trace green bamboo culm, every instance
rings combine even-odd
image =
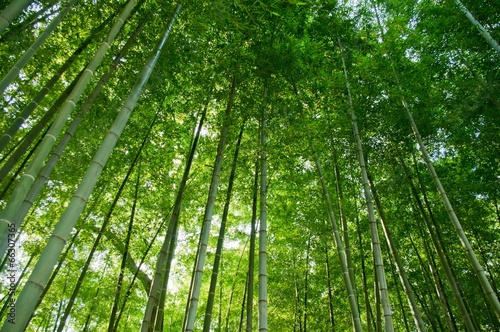
[[[0,257],[4,257],[7,247],[7,242],[8,230],[15,228],[12,222],[19,209],[44,162],[61,131],[64,125],[98,66],[126,20],[130,15],[138,0],[129,0],[122,11],[105,39],[92,59],[87,66],[70,94],[61,107],[60,111],[26,169],[6,206],[0,215]]]
[[[110,66],[108,71],[103,75],[83,104],[54,150],[39,173],[25,199],[21,205],[18,212],[13,220],[16,229],[18,228],[31,208],[40,192],[43,188],[51,173],[55,167],[58,161],[64,152],[66,147],[75,133],[86,114],[101,91],[103,87],[116,69],[121,60],[130,47],[133,45],[135,38],[141,30],[147,20],[143,20],[131,35],[126,43],[115,58]]]
[[[72,66],[79,56],[94,39],[95,35],[103,29],[110,19],[111,17],[104,21],[97,27],[94,30],[81,44],[50,79],[45,84],[39,91],[30,103],[24,107],[24,108],[16,118],[11,125],[0,138],[0,154],[5,148],[23,124],[38,106],[59,80],[66,70]]]
[[[266,204],[267,198],[267,162],[266,139],[266,107],[268,87],[267,89],[267,82],[264,89],[264,104],[262,108],[261,118],[260,139],[260,146],[261,150],[260,155],[260,162],[261,184],[260,190],[259,239],[258,271],[259,275],[258,280],[258,310],[259,314],[258,323],[258,328],[259,332],[267,332],[268,330],[267,276],[267,208]]]
[[[0,15],[0,34],[4,33],[3,32],[12,22],[22,11],[25,7],[27,7],[30,2],[31,4],[31,0],[12,0],[12,1],[3,11]]]
[[[361,173],[363,188],[367,210],[370,229],[370,233],[372,244],[372,249],[376,280],[376,284],[379,290],[378,293],[380,295],[384,318],[385,325],[384,327],[386,332],[394,332],[394,326],[392,316],[392,312],[385,273],[384,268],[382,253],[373,203],[371,190],[368,179],[366,168],[366,164],[364,156],[360,134],[358,127],[356,114],[355,114],[353,101],[348,74],[342,46],[340,38],[338,36],[337,39],[344,75],[346,88],[348,96],[348,102],[352,127],[358,156],[358,161]]]
[[[149,291],[147,304],[144,313],[144,318],[141,327],[141,331],[150,331],[156,323],[154,315],[154,308],[157,308],[162,291],[162,287],[161,283],[163,278],[163,286],[168,287],[168,272],[165,267],[168,265],[168,259],[169,255],[173,258],[173,249],[175,249],[175,236],[178,225],[183,195],[185,191],[187,182],[199,139],[201,130],[206,116],[206,111],[208,106],[208,102],[202,113],[198,127],[186,163],[183,175],[169,221],[169,223],[161,249],[157,256],[154,277]]]
[[[353,326],[353,331],[359,332],[363,331],[359,314],[359,310],[353,284],[349,274],[346,253],[344,249],[337,225],[337,222],[334,215],[332,205],[327,187],[317,153],[315,148],[311,143],[311,148],[317,172],[321,185],[322,191],[326,204],[331,227],[337,251],[342,272],[342,274],[348,297],[350,307]]]
[[[38,300],[67,241],[102,171],[132,112],[145,85],[149,78],[172,28],[174,20],[182,7],[178,5],[174,17],[164,33],[155,53],[146,64],[99,148],[92,161],[74,195],[55,228],[35,267],[15,304],[16,310],[16,317],[15,324],[5,322],[1,331],[8,332],[24,331],[32,314]]]
[[[41,33],[37,39],[24,53],[21,57],[0,82],[0,94],[3,94],[7,88],[18,76],[20,72],[33,56],[39,48],[46,40],[67,14],[76,1],[77,0],[71,0],[52,21],[48,26],[45,31]]]
[[[457,6],[465,15],[472,24],[473,24],[483,37],[498,54],[500,54],[500,46],[498,43],[484,27],[477,21],[469,10],[464,6],[460,0],[455,0],[455,2]]]
[[[220,134],[213,170],[203,221],[202,227],[199,240],[197,257],[194,266],[190,294],[187,304],[187,312],[185,318],[185,326],[183,329],[184,332],[193,332],[195,328],[195,319],[199,301],[199,297],[201,289],[202,277],[207,250],[211,224],[213,215],[218,188],[219,180],[222,167],[222,162],[225,149],[227,135],[229,130],[230,114],[233,106],[236,86],[236,76],[233,76],[230,95],[228,101]]]
[[[437,174],[433,165],[431,158],[428,153],[406,100],[402,98],[402,103],[410,122],[410,124],[424,160],[427,165],[430,174],[446,209],[449,217],[460,240],[461,244],[467,255],[469,262],[473,268],[476,275],[482,287],[484,293],[497,317],[500,317],[500,302],[495,292],[486,276],[485,271],[481,264],[477,258],[465,232],[452,206]]]

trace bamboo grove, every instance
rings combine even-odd
[[[374,331],[500,331],[499,271],[500,261],[500,65],[500,2],[481,0],[324,0],[230,0],[169,2],[156,0],[17,0],[0,2],[0,106],[0,303],[1,331]]]

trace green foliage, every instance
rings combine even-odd
[[[424,190],[452,265],[477,325],[484,331],[500,329],[498,318],[487,303],[419,153],[400,96],[406,99],[443,184],[492,285],[499,283],[500,221],[500,141],[499,58],[451,1],[370,1],[357,4],[350,1],[218,0],[214,1],[186,1],[158,63],[76,227],[81,232],[27,330],[55,328],[59,305],[67,302],[96,234],[155,113],[159,117],[141,157],[141,179],[138,203],[124,285],[127,289],[161,222],[170,217],[198,117],[207,104],[207,115],[181,207],[179,240],[167,292],[164,331],[181,331],[218,138],[233,75],[238,81],[205,269],[211,270],[232,155],[240,125],[246,121],[235,180],[212,323],[213,330],[225,331],[227,315],[230,332],[238,329],[246,280],[255,157],[259,154],[259,118],[264,106],[268,115],[268,250],[269,330],[284,331],[327,331],[331,329],[325,262],[328,249],[336,331],[352,330],[347,297],[330,228],[325,223],[328,217],[310,146],[312,142],[318,152],[336,217],[340,221],[333,161],[334,149],[341,178],[361,319],[366,330],[368,319],[364,295],[375,315],[374,275],[367,217],[362,208],[363,197],[338,41],[342,43],[367,163],[428,330],[446,323],[429,268],[432,258],[424,249],[433,247],[400,160],[405,160],[422,202]],[[146,0],[124,26],[85,91],[85,99],[140,21],[148,21],[88,112],[22,226],[16,259],[19,271],[33,254],[28,276],[124,100],[157,43],[162,30],[171,17],[177,4]],[[2,133],[67,58],[104,19],[121,11],[124,1],[79,1],[1,98],[0,127]],[[68,322],[70,329],[106,330],[134,194],[133,184],[128,183],[109,224],[109,231],[97,252]],[[60,1],[34,1],[0,37],[0,75],[4,75],[60,9]],[[137,331],[141,323],[154,267],[166,230],[165,224],[145,257],[121,320],[119,331]],[[93,40],[48,94],[4,152],[5,156],[21,140],[91,59],[111,25],[94,35]],[[498,41],[500,39],[498,1],[463,1],[465,5]],[[405,329],[400,310],[405,310],[411,330],[415,329],[403,292],[403,308],[397,300],[395,280],[388,278],[396,328]],[[438,265],[438,273],[459,331],[465,329],[455,300]],[[196,326],[202,327],[210,274],[204,273]],[[8,287],[5,270],[0,276],[0,293],[7,294]],[[384,252],[385,273],[390,276],[389,252]],[[12,192],[10,187],[0,202],[3,209]],[[268,98],[264,105],[264,85],[268,85]],[[363,289],[363,271],[368,287]]]

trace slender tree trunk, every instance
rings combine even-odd
[[[452,332],[456,330],[449,314],[451,311],[442,297],[442,292],[441,283],[437,280],[436,276],[435,271],[429,272],[433,275],[430,276],[425,264],[410,234],[409,238],[412,245],[416,254],[420,267],[423,272],[425,281],[427,285],[433,285],[433,294],[437,297],[441,307],[442,312],[445,316],[445,318],[448,328],[448,330]],[[434,303],[431,295],[429,295],[431,306],[433,308],[432,313],[432,317],[437,316],[438,312],[434,307]],[[443,329],[440,319],[438,319],[439,326]],[[433,319],[431,319],[431,316],[428,316],[432,324]],[[431,266],[431,270],[434,268]],[[423,303],[426,301],[422,301],[422,305]],[[430,262],[428,265],[430,266]]]
[[[163,279],[163,288],[167,289],[169,269],[164,268],[165,264],[169,264],[169,253],[170,255],[170,262],[173,257],[173,252],[175,248],[175,236],[177,232],[178,222],[181,207],[182,199],[186,186],[197,145],[205,118],[208,105],[203,110],[193,142],[188,155],[183,175],[176,198],[163,244],[158,256],[156,264],[155,273],[149,294],[148,302],[145,311],[144,319],[141,330],[146,331],[153,329],[155,325],[155,317],[157,316],[154,312],[157,306],[161,296],[162,281]]]
[[[40,34],[37,39],[27,50],[10,70],[7,74],[0,82],[0,95],[2,95],[7,88],[18,76],[20,72],[28,62],[31,59],[38,49],[46,40],[66,15],[74,4],[75,4],[76,0],[71,0],[60,12],[52,21],[47,27],[45,31]]]
[[[394,265],[391,254],[389,254],[388,257],[390,269],[396,293],[401,313],[401,318],[402,316],[406,332],[410,332],[410,330],[403,301],[401,294],[401,292],[398,285],[396,272],[394,266]],[[386,249],[389,253],[390,248],[388,248],[388,244],[386,242]]]
[[[259,288],[259,314],[258,318],[259,322],[259,332],[268,332],[268,314],[267,291],[267,208],[266,204],[267,198],[267,156],[266,133],[266,123],[267,83],[264,89],[264,104],[262,107],[260,137],[260,146],[261,150],[260,155],[261,161],[260,170],[261,178],[260,193],[259,236],[259,276],[258,280]]]
[[[78,57],[94,39],[99,32],[107,25],[111,17],[103,21],[80,45],[58,70],[44,85],[33,99],[21,112],[15,119],[12,124],[0,138],[0,154],[17,132],[21,126],[27,119],[59,80],[66,71],[75,61]]]
[[[10,26],[8,33],[0,37],[0,43],[4,43],[9,41],[18,36],[21,31],[25,29],[29,26],[46,19],[47,17],[55,14],[60,8],[55,9],[49,12],[48,9],[54,7],[55,0],[52,0],[45,4],[45,6],[36,12],[32,13],[32,14],[21,22],[14,26]],[[43,15],[41,14],[46,13]]]
[[[94,254],[107,227],[107,226],[111,220],[112,215],[120,197],[137,162],[145,145],[148,140],[150,132],[153,127],[156,120],[156,115],[150,126],[134,159],[117,193],[98,233],[85,263],[82,269],[70,299],[66,307],[65,311],[58,328],[58,332],[61,332],[65,326],[67,318],[70,313],[84,279],[92,261]]]
[[[141,168],[139,163],[135,188],[134,198],[132,207],[131,214],[126,237],[125,242],[125,248],[123,253],[122,258],[116,289],[108,326],[108,332],[112,332],[114,327],[115,320],[122,288],[127,256],[129,251],[130,238],[132,233],[135,214],[138,197],[139,186],[140,182],[140,172]]]
[[[347,293],[351,311],[351,315],[354,331],[362,331],[362,327],[356,297],[351,283],[351,279],[349,275],[347,262],[344,249],[343,247],[336,220],[333,213],[332,206],[330,198],[321,167],[315,148],[311,145],[312,150],[318,176],[321,184],[323,196],[325,200],[330,221],[330,224],[334,238],[337,250],[343,278]]]
[[[0,14],[0,34],[4,33],[3,32],[13,21],[23,10],[26,7],[31,3],[31,0],[13,0]]]
[[[87,85],[111,44],[118,33],[138,0],[130,0],[127,4],[99,49],[79,79],[74,88],[64,103],[58,115],[54,121],[32,160],[27,167],[26,171],[21,178],[5,208],[0,215],[0,244],[4,243],[6,238],[8,225],[11,225],[14,218],[36,177],[64,125]],[[136,102],[144,84],[147,80],[151,72],[151,67],[147,67],[129,97],[126,102],[128,104],[120,114],[120,118],[128,119],[132,109]],[[112,133],[106,141],[115,141],[111,144],[113,147],[118,137]],[[5,249],[0,246],[0,258],[5,254]],[[111,152],[110,150],[104,153],[106,161]],[[24,329],[23,324],[16,324],[16,328]],[[120,120],[120,127],[126,123]],[[78,197],[79,204],[83,202]],[[93,164],[99,168],[99,164]],[[120,128],[119,133],[123,130]],[[28,317],[32,314],[28,313]]]
[[[59,320],[61,316],[61,313],[63,305],[64,300],[64,296],[66,292],[68,280],[69,278],[67,277],[65,281],[64,286],[62,291],[62,295],[60,300],[56,316],[54,320],[54,325],[53,332],[56,332],[61,324],[63,324],[62,322],[58,325]]]
[[[83,325],[82,331],[88,331],[90,324],[95,305],[99,301],[93,301],[86,319],[84,326]],[[108,259],[100,276],[98,282],[97,280],[97,285],[100,285],[100,282],[104,279],[107,268],[109,265],[109,259]],[[98,286],[96,290],[94,298],[97,299],[100,291],[100,287]]]
[[[440,311],[436,307],[433,299],[428,290],[423,290],[422,297],[417,291],[415,294],[416,299],[422,308],[425,315],[428,319],[433,331],[444,331],[443,325],[441,323],[440,319],[436,319],[436,313]],[[431,310],[427,304],[429,302]],[[427,296],[430,299],[427,302]]]
[[[87,332],[89,329],[90,324],[92,316],[92,314],[94,311],[95,305],[97,301],[93,301],[89,309],[84,325],[82,329],[82,332]],[[94,297],[94,298],[98,298],[99,292],[100,292],[100,288],[98,287],[96,290]]]
[[[195,318],[198,305],[201,286],[202,276],[210,232],[211,223],[215,204],[215,199],[217,194],[219,179],[221,171],[226,139],[229,128],[230,114],[234,100],[236,85],[236,76],[233,77],[230,94],[227,105],[222,126],[213,173],[206,205],[205,210],[204,219],[200,235],[199,249],[198,258],[195,265],[195,273],[192,282],[192,292],[189,299],[189,309],[187,315],[185,332],[192,332],[194,329]]]
[[[479,262],[467,237],[442,185],[431,161],[412,115],[405,99],[401,96],[402,103],[410,121],[411,126],[424,160],[425,160],[426,164],[447,211],[451,221],[460,239],[463,249],[464,249],[478,279],[493,309],[498,317],[500,317],[500,303],[486,276],[483,268]]]
[[[455,2],[458,7],[465,15],[472,24],[473,24],[483,37],[498,54],[500,54],[500,46],[493,38],[490,34],[474,17],[470,12],[462,3],[460,0],[455,0]]]
[[[120,308],[118,311],[118,315],[113,328],[113,332],[119,331],[118,330],[119,323],[130,295],[133,287],[138,276],[140,270],[152,246],[155,242],[158,235],[162,228],[165,221],[162,221],[158,227],[153,237],[149,243],[146,250],[143,255],[134,275],[126,291]]]
[[[378,277],[376,273],[374,273],[374,282],[375,304],[375,320],[374,318],[376,332],[382,332],[382,316],[381,299],[380,286],[378,281]],[[374,263],[373,269],[376,270],[376,267]]]
[[[253,309],[254,287],[254,276],[255,254],[256,223],[257,204],[258,198],[258,189],[259,167],[259,163],[257,159],[255,165],[254,178],[253,191],[252,208],[250,242],[249,256],[248,275],[248,291],[246,309],[246,332],[253,332]]]
[[[309,281],[309,277],[310,261],[309,263],[310,255],[310,237],[309,237],[307,242],[306,253],[305,270],[304,291],[304,332],[307,332],[307,326],[308,306],[308,295]]]
[[[163,274],[161,289],[161,295],[160,293],[159,303],[153,310],[152,316],[154,316],[154,331],[163,331],[164,314],[165,310],[166,301],[168,284],[171,268],[171,263],[173,259],[176,246],[177,242],[178,230],[178,221],[174,228],[173,233],[170,239],[168,251],[166,259],[165,270]]]
[[[36,143],[30,150],[26,157],[25,157],[23,161],[18,167],[16,171],[11,177],[9,181],[5,186],[3,190],[0,194],[0,199],[3,199],[9,189],[14,182],[17,177],[24,168],[27,163],[30,159],[41,142],[43,138],[40,138]]]
[[[429,268],[432,274],[436,291],[445,315],[450,332],[451,331],[459,331],[456,321],[446,293],[444,285],[441,278],[439,274],[438,268],[433,255],[430,249],[427,239],[423,236],[423,232],[421,232],[424,250],[427,257],[429,261]],[[447,277],[446,271],[444,276]],[[459,310],[461,310],[460,305],[459,306]],[[455,294],[452,295],[456,296]],[[438,257],[439,260],[439,254]],[[459,302],[459,300],[456,301]]]
[[[237,163],[239,150],[243,133],[244,125],[243,124],[239,134],[235,149],[230,176],[228,182],[228,186],[226,198],[222,216],[220,230],[217,245],[214,261],[212,269],[212,273],[206,309],[203,330],[205,332],[210,332],[210,328],[216,289],[219,267],[224,240],[228,214],[229,212],[229,207],[231,198]]]
[[[338,206],[340,214],[341,224],[342,228],[344,245],[346,256],[349,275],[351,281],[351,285],[353,289],[354,296],[357,302],[357,294],[355,281],[354,268],[350,246],[348,225],[347,224],[347,220],[344,209],[344,199],[342,185],[342,180],[338,164],[337,155],[335,147],[332,147],[332,156],[335,176]],[[359,302],[358,305],[359,308]]]
[[[390,302],[385,274],[383,261],[374,209],[368,180],[360,135],[358,128],[356,115],[355,115],[352,97],[348,75],[344,57],[342,53],[342,46],[339,38],[338,40],[338,44],[342,62],[348,96],[351,120],[353,126],[353,130],[356,143],[363,184],[364,193],[368,212],[372,242],[373,257],[381,299],[385,324],[385,332],[391,332],[394,330],[392,318],[392,311],[390,306]]]
[[[400,257],[399,252],[388,227],[387,220],[378,195],[376,188],[373,183],[371,175],[367,172],[369,182],[372,190],[373,196],[381,221],[381,223],[386,240],[396,264],[399,277],[407,298],[408,302],[417,330],[423,332],[427,330],[421,316],[420,311],[415,300],[412,288],[409,281]]]
[[[292,256],[294,257],[293,264],[294,277],[295,295],[295,310],[294,317],[295,315],[294,326],[294,332],[296,329],[297,324],[298,326],[298,330],[299,332],[303,332],[302,321],[302,313],[300,299],[300,292],[298,279],[297,272],[297,264],[295,258],[296,260],[297,255],[295,254]]]
[[[142,90],[149,78],[169,34],[173,23],[173,20],[165,31],[155,53],[147,63],[131,91],[99,149],[93,159],[79,186],[56,227],[29,279],[15,304],[24,309],[19,312],[15,325],[7,322],[1,331],[23,331],[26,326],[36,303],[65,244],[99,177],[136,104]],[[132,9],[135,1],[131,0],[126,8]],[[4,219],[0,226],[7,226],[9,221]],[[23,197],[27,191],[22,187]],[[176,14],[181,9],[179,5]],[[33,179],[26,179],[31,183]],[[16,203],[12,207],[21,205]],[[118,27],[122,26],[117,21]],[[48,137],[50,133],[45,136]]]
[[[422,194],[429,216],[428,220],[432,221],[432,226],[429,226],[429,232],[433,232],[432,227],[433,225],[435,231],[435,235],[439,249],[442,253],[442,257],[446,263],[443,266],[445,273],[450,275],[450,280],[454,280],[454,284],[452,286],[452,290],[457,298],[457,302],[463,315],[466,320],[471,320],[465,324],[467,325],[471,324],[475,330],[480,330],[475,320],[471,309],[467,302],[460,283],[454,271],[453,265],[448,252],[447,245],[443,239],[440,225],[436,220],[432,211],[431,206],[427,197],[426,191],[417,166],[416,157],[412,150],[412,156],[415,167],[415,170]]]
[[[28,135],[29,132],[28,132],[18,141],[6,152],[3,154],[2,155],[0,159],[0,163],[2,163],[17,149],[21,143],[22,142],[25,140]]]
[[[329,313],[331,328],[331,332],[335,332],[335,319],[333,303],[333,297],[331,281],[330,269],[329,262],[328,243],[325,243],[325,265],[327,277],[328,298],[329,308]]]
[[[17,163],[36,138],[42,131],[44,128],[48,127],[42,136],[42,140],[50,128],[49,124],[58,109],[69,95],[72,89],[75,87],[78,80],[83,72],[83,69],[67,88],[63,92],[52,106],[30,130],[15,150],[9,157],[0,170],[0,182],[4,181],[8,174]]]
[[[357,206],[357,201],[356,204],[356,225],[358,240],[359,255],[360,255],[362,271],[363,280],[363,284],[365,307],[367,326],[367,331],[372,332],[371,310],[368,289],[368,285],[366,273],[365,262],[365,254],[363,249],[362,234],[360,227]]]
[[[246,280],[245,285],[242,302],[241,306],[241,310],[239,323],[238,332],[242,332],[243,327],[243,323],[245,314],[245,308],[247,301],[247,294],[249,286],[249,274],[247,271],[247,276]],[[227,324],[226,327],[225,332],[228,332],[229,330]]]
[[[229,298],[228,308],[225,320],[225,332],[229,332],[229,322],[230,316],[233,297],[236,284],[236,279],[239,272],[243,256],[246,250],[247,243],[245,243],[245,245],[241,253],[238,263],[235,276],[234,276],[232,285]],[[247,282],[248,280],[248,274],[247,276]]]
[[[219,280],[219,304],[218,321],[218,325],[217,323],[218,328],[218,332],[222,332],[222,314],[223,294],[223,284],[222,279],[223,281],[222,270],[223,272],[222,266],[223,266],[221,261],[221,273],[221,277]],[[242,323],[243,313],[240,316],[240,327]],[[243,299],[243,304],[245,301],[245,299]]]
[[[158,330],[159,325],[163,320],[164,305],[170,272],[170,268],[175,252],[180,212],[183,194],[184,194],[189,174],[196,150],[203,124],[205,119],[208,106],[208,102],[203,111],[195,134],[194,135],[192,145],[190,149],[182,179],[176,199],[165,239],[164,246],[160,252],[158,259],[158,266],[163,269],[161,276],[163,280],[161,288],[161,293],[155,321],[154,319],[155,330]],[[168,245],[168,252],[165,252],[167,247]],[[165,268],[162,267],[166,264]]]
[[[458,287],[458,282],[452,273],[452,269],[443,251],[441,242],[435,233],[438,233],[438,230],[434,231],[430,222],[426,214],[417,191],[411,179],[411,176],[402,157],[400,158],[404,171],[407,177],[414,197],[420,210],[423,219],[433,244],[435,250],[438,255],[439,260],[445,272],[445,275],[454,295],[468,331],[474,331],[475,329],[468,311],[460,294]]]
[[[56,147],[43,167],[19,209],[13,221],[18,228],[31,208],[63,153],[79,126],[82,120],[99,94],[101,90],[117,67],[126,53],[135,41],[136,37],[142,29],[147,19],[142,21],[131,35],[124,46],[118,53],[110,66],[108,71],[104,74],[91,92],[71,123]]]

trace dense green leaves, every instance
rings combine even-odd
[[[245,123],[236,169],[210,324],[212,330],[237,331],[246,309],[245,301],[255,161],[264,151],[267,156],[267,248],[268,328],[277,331],[343,331],[352,329],[350,307],[333,238],[311,146],[315,148],[335,217],[339,222],[342,246],[349,240],[356,293],[362,328],[374,330],[378,311],[368,216],[362,207],[364,198],[342,62],[343,55],[365,159],[385,217],[427,330],[467,330],[457,300],[445,278],[445,271],[429,232],[433,232],[444,249],[476,330],[499,330],[499,314],[488,304],[420,154],[402,100],[406,101],[434,167],[486,277],[498,297],[500,236],[500,141],[499,56],[453,1],[389,1],[203,0],[185,2],[163,52],[86,205],[75,226],[79,232],[26,330],[55,330],[98,231],[156,113],[157,121],[143,150],[137,196],[133,185],[125,186],[65,325],[74,330],[105,330],[108,324],[125,247],[132,205],[136,206],[118,308],[124,303],[126,289],[130,288],[117,331],[137,331],[143,319],[153,273],[182,177],[196,122],[207,104],[204,123],[181,204],[177,250],[171,266],[163,319],[163,331],[182,331],[190,282],[219,139],[233,74],[238,78],[218,187],[219,194],[227,190],[239,129]],[[89,107],[51,174],[17,233],[14,265],[20,286],[13,294],[18,297],[93,157],[176,8],[177,3],[140,0],[105,54],[81,91],[82,101],[67,107],[59,126],[63,134],[82,108]],[[125,1],[78,1],[1,96],[0,136],[76,50],[90,40],[41,101],[2,152],[0,167],[4,166],[25,135],[38,125],[40,131],[15,154],[18,163],[3,170],[1,208],[5,208],[27,166],[33,161],[30,152],[51,123],[39,121],[91,60],[112,24],[125,6]],[[0,76],[4,76],[69,1],[36,0],[29,3],[0,35]],[[205,271],[200,277],[200,298],[193,330],[202,330],[210,280],[225,195],[214,198],[214,212],[206,248]],[[416,330],[402,287],[396,288],[399,276],[391,274],[394,258],[385,245],[381,246],[395,330]],[[461,1],[496,41],[500,40],[499,1]],[[104,74],[114,68],[93,103],[83,107],[84,101]],[[0,273],[0,299],[10,291],[7,264]],[[266,110],[266,146],[261,147],[259,130],[263,106]],[[258,298],[253,296],[253,328],[258,326]],[[130,36],[133,42],[121,60],[115,61]],[[258,294],[258,275],[255,267],[254,294]],[[52,128],[55,144],[62,140]],[[11,1],[0,1],[2,11]],[[340,195],[344,213],[337,207]]]

